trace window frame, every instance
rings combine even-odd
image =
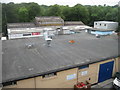
[[[57,72],[55,72],[51,73],[42,75],[42,77],[43,79],[48,78],[54,77],[57,76]]]

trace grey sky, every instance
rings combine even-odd
[[[86,5],[104,5],[104,4],[108,5],[113,6],[117,4],[118,4],[118,3],[120,0],[2,0],[0,1],[5,3],[12,2],[18,3],[25,2],[35,2],[41,5],[43,4],[46,5],[55,5],[53,4],[66,5],[73,6],[79,3],[79,4]]]

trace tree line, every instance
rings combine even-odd
[[[72,7],[70,7],[67,5],[65,6],[61,5],[57,5],[57,4],[49,6],[45,5],[40,5],[36,3],[32,2],[33,3],[24,3],[16,4],[12,2],[11,2],[7,4],[6,3],[2,3],[2,26],[4,34],[6,34],[6,27],[7,29],[6,23],[10,23],[27,22],[33,22],[34,18],[34,17],[39,16],[58,16],[62,17],[65,21],[81,21],[87,25],[92,26],[94,21],[104,20],[115,21],[120,22],[120,18],[117,16],[120,16],[120,11],[119,13],[118,7],[117,5],[113,6],[105,6],[107,5],[101,6],[102,5],[96,6],[84,5],[78,4]]]

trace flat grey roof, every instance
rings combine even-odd
[[[3,59],[3,82],[5,82],[22,79],[31,77],[44,74],[50,72],[52,72],[67,69],[71,67],[74,67],[92,63],[96,62],[109,58],[118,56],[118,41],[117,36],[109,36],[98,38],[97,38],[93,35],[88,34],[84,32],[82,32],[78,34],[67,35],[63,35],[57,36],[52,40],[51,47],[47,47],[45,44],[45,39],[44,41],[43,37],[35,38],[22,39],[12,40],[7,40],[2,42],[2,46],[3,54],[2,53]],[[30,49],[27,48],[26,45],[31,43],[34,46]],[[74,44],[70,44],[69,41],[70,40],[74,40],[75,42]]]
[[[95,23],[117,23],[119,22],[107,21],[95,21]]]
[[[9,33],[14,34],[24,33],[33,32],[40,32],[47,29],[48,30],[57,30],[55,29],[60,28],[61,26],[49,26],[45,27],[47,26],[43,26],[41,27],[27,28],[12,28],[8,29],[8,34],[11,34]],[[85,25],[75,25],[77,26],[72,25],[70,26],[63,26],[62,28],[64,29],[62,30],[77,30],[86,29],[93,28]]]
[[[81,21],[66,21],[65,20],[64,25],[86,25]]]
[[[91,30],[100,31],[114,31],[116,30],[110,29],[106,29],[94,28],[90,28],[87,30]]]
[[[33,23],[27,22],[29,23],[7,23],[7,28],[30,28],[35,27],[35,24]]]

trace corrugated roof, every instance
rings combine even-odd
[[[95,62],[103,60],[111,57],[118,56],[118,42],[117,37],[116,35],[113,39],[111,36],[107,37],[96,38],[95,36],[83,32],[79,34],[65,35],[63,35],[57,36],[52,40],[51,47],[49,47],[45,46],[45,42],[43,38],[30,38],[26,39],[10,40],[2,41],[3,59],[3,82],[7,81],[11,81],[30,77],[39,75],[44,74],[50,72],[57,71],[65,69],[72,67],[78,66]],[[33,44],[33,47],[30,49],[27,48],[26,45]],[[70,40],[74,40],[75,42],[74,44],[70,44],[69,41]]]
[[[53,22],[51,21],[55,22],[53,21],[57,22],[56,21],[60,22],[64,20],[60,17],[57,17],[53,16],[49,17],[45,16],[46,17],[35,17],[35,20],[39,22],[41,21],[42,22]]]
[[[66,21],[65,20],[64,25],[83,25],[85,24],[81,21]]]
[[[48,16],[43,16],[41,17],[35,17],[35,22],[36,26],[63,26],[64,24],[64,20],[60,17],[54,16],[46,17]]]
[[[7,28],[28,28],[35,27],[35,24],[33,23],[8,23],[7,26]]]
[[[97,28],[91,28],[87,29],[90,30],[101,31],[116,31],[112,29],[107,29]]]

